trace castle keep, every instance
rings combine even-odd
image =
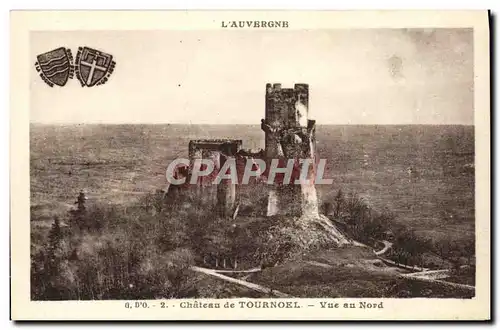
[[[265,154],[267,167],[270,167],[272,159],[281,159],[285,162],[289,159],[311,159],[312,164],[309,168],[306,178],[310,183],[305,182],[298,185],[293,184],[287,185],[273,185],[269,187],[267,215],[288,214],[318,217],[318,203],[314,184],[315,170],[315,151],[316,147],[315,132],[315,121],[308,118],[309,88],[307,84],[295,84],[294,88],[282,88],[281,84],[266,84],[266,91],[265,118],[261,123],[261,127],[265,134]]]

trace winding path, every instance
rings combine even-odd
[[[377,251],[374,251],[374,253],[378,256],[385,254],[392,246],[394,244],[390,242],[385,240],[379,241],[384,244],[384,246],[381,250]]]
[[[449,277],[450,269],[434,270],[413,266],[404,265],[382,257],[394,244],[385,240],[379,241],[384,244],[384,247],[378,251],[373,250],[379,259],[387,264],[407,270],[413,270],[413,273],[399,274],[395,274],[396,276],[412,280],[420,281],[438,284],[449,287],[471,290],[475,290],[474,286],[463,284],[444,281],[442,279]],[[236,279],[222,274],[221,273],[235,274],[240,273],[251,273],[260,272],[262,269],[258,267],[246,270],[220,270],[204,268],[195,266],[190,266],[191,270],[218,278],[222,280],[244,286],[255,291],[283,298],[288,298],[292,296],[279,291],[240,279]],[[314,261],[306,261],[309,265],[319,267],[328,268],[332,268],[332,265]],[[362,246],[367,246],[364,244],[354,241],[355,245]]]
[[[202,273],[208,275],[216,277],[225,281],[241,285],[258,292],[269,294],[282,298],[290,298],[291,296],[276,290],[269,288],[253,283],[223,275],[214,270],[195,266],[191,266],[190,269],[196,272]]]
[[[449,287],[456,288],[465,289],[470,291],[474,291],[476,287],[469,285],[463,284],[450,282],[439,280],[437,275],[445,273],[450,270],[437,270],[435,271],[429,271],[413,273],[401,274],[396,274],[394,275],[403,278],[412,280],[438,284]],[[333,268],[333,266],[331,265],[314,261],[307,261],[308,264],[315,266],[326,268]],[[431,277],[436,274],[436,278]]]

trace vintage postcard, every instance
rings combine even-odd
[[[489,18],[485,11],[67,11],[15,11],[11,13],[11,251],[12,320],[490,320],[490,157]]]

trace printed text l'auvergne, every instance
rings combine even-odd
[[[257,20],[246,21],[238,20],[240,21],[233,20],[228,21],[221,21],[221,27],[224,28],[289,28],[289,21],[275,21],[267,20],[269,21]]]

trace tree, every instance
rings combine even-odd
[[[345,201],[344,195],[341,189],[339,189],[335,197],[335,203],[334,216],[335,218],[339,218]]]
[[[54,217],[54,222],[49,233],[48,240],[49,238],[49,244],[48,249],[49,255],[55,255],[56,253],[60,248],[61,243],[62,239],[62,231],[60,225],[60,221],[58,217]]]
[[[72,219],[72,223],[77,225],[76,226],[81,230],[83,230],[87,225],[85,219],[86,210],[86,206],[85,206],[87,198],[84,192],[82,191],[81,190],[74,204],[78,205],[76,210],[70,210],[70,214]]]
[[[80,191],[79,196],[78,194],[77,201],[73,204],[77,204],[77,211],[81,213],[84,213],[86,209],[85,205],[87,198],[84,192],[82,191]]]
[[[44,295],[51,299],[59,299],[60,295],[58,284],[59,276],[61,272],[61,262],[63,258],[62,253],[61,244],[63,236],[60,224],[59,218],[55,217],[50,231],[48,237],[48,245],[46,248],[46,255],[44,268],[42,272],[41,277],[45,283],[45,291]]]

